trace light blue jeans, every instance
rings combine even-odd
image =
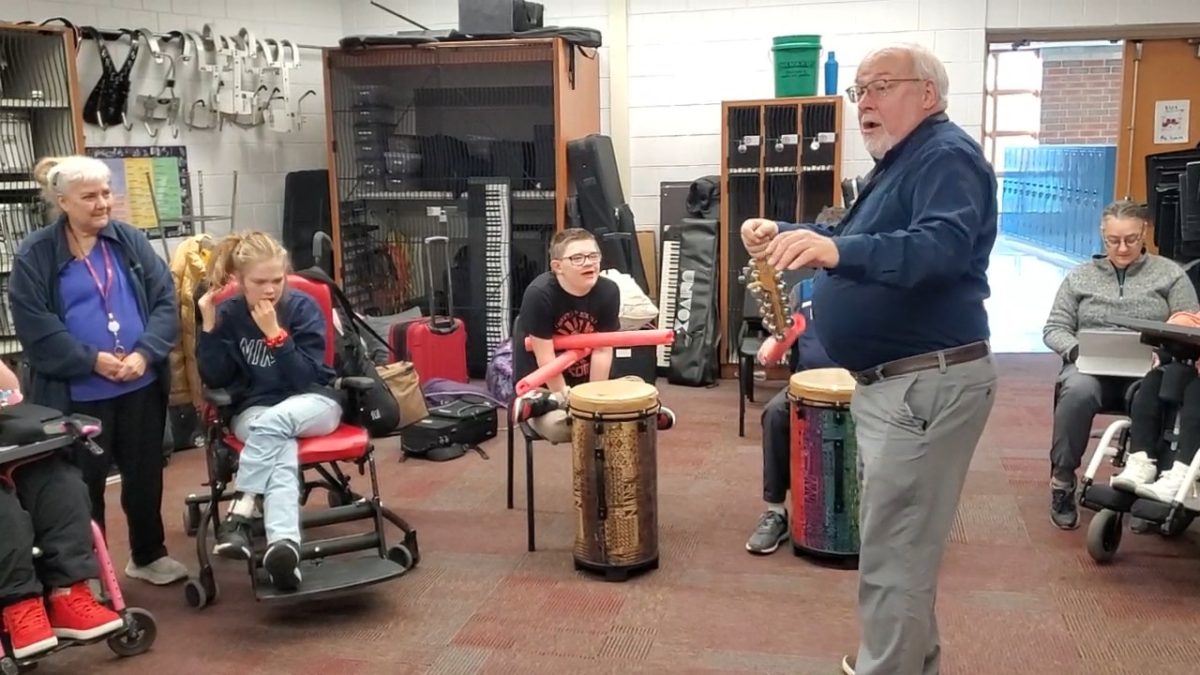
[[[300,479],[297,438],[315,437],[330,434],[338,427],[342,417],[341,405],[329,398],[318,394],[307,393],[293,396],[273,406],[253,406],[238,414],[233,421],[233,433],[245,444],[240,456],[236,481],[239,492],[263,496],[264,525],[268,544],[283,540],[300,543]]]

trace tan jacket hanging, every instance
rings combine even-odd
[[[198,408],[202,403],[201,382],[196,361],[196,319],[195,290],[204,278],[211,252],[215,243],[208,234],[199,234],[184,240],[177,248],[170,262],[170,268],[176,288],[180,322],[179,340],[169,356],[172,376],[169,404],[175,406],[190,404]]]

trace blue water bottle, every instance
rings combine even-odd
[[[837,96],[838,64],[835,57],[835,52],[831,51],[828,54],[824,72],[825,88],[825,96]]]

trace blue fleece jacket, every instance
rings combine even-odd
[[[276,304],[277,322],[290,334],[283,344],[273,349],[266,347],[264,335],[252,317],[244,295],[240,293],[221,303],[217,311],[216,325],[212,332],[201,331],[198,340],[198,371],[205,386],[211,389],[224,389],[231,394],[238,412],[252,406],[273,406],[291,396],[303,393],[319,393],[339,401],[332,386],[335,376],[334,370],[325,364],[327,326],[324,315],[315,300],[305,293],[288,289]]]
[[[991,294],[986,271],[997,232],[996,177],[977,143],[943,114],[928,118],[877,163],[870,182],[832,234],[839,253],[838,266],[817,273],[813,303],[816,333],[832,360],[853,372],[871,369],[889,361],[989,339],[990,333],[984,300]],[[811,226],[780,224],[780,231]]]
[[[27,397],[30,402],[63,411],[71,409],[71,382],[91,376],[100,350],[78,339],[68,330],[65,319],[66,310],[60,290],[60,277],[73,259],[67,240],[66,219],[61,217],[55,223],[34,231],[23,240],[15,257],[9,284],[9,298],[15,331],[30,369]],[[156,254],[143,232],[121,221],[111,221],[99,234],[100,239],[108,244],[119,264],[124,266],[144,328],[134,344],[125,347],[143,355],[166,396],[170,390],[169,353],[178,337],[179,323],[174,283],[165,261]]]

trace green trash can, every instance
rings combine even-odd
[[[773,54],[776,97],[815,96],[818,90],[819,69],[821,46],[821,37],[817,35],[776,36],[773,41]]]

